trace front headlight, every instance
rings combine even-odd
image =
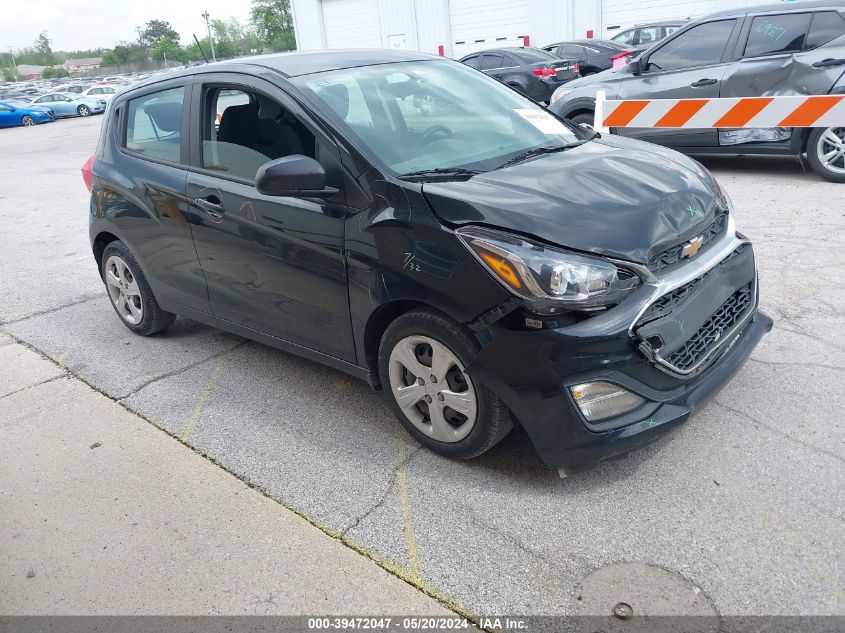
[[[554,313],[570,309],[586,309],[616,305],[639,284],[639,278],[634,274],[602,259],[569,252],[542,244],[519,236],[480,227],[468,227],[456,231],[460,240],[495,278],[513,293],[528,300],[533,310],[543,313]]]

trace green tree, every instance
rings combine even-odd
[[[187,57],[186,53],[180,45],[169,37],[165,36],[159,41],[157,45],[150,50],[151,58],[158,61],[177,61],[182,62],[186,61]]]
[[[169,22],[158,20],[149,20],[140,34],[140,43],[148,50],[155,48],[164,38],[168,38],[177,44],[180,40],[180,36],[171,26]]]
[[[252,0],[252,6],[250,12],[250,21],[258,38],[266,49],[275,50],[292,50],[296,48],[292,17],[289,0]]]
[[[14,69],[10,68],[2,68],[2,74],[4,81],[10,82],[16,80],[16,73]]]
[[[49,66],[44,69],[42,74],[43,78],[47,79],[54,78],[60,78],[69,77],[70,75],[68,70],[60,66]]]
[[[46,31],[40,33],[37,37],[33,48],[35,53],[38,57],[38,64],[48,66],[57,63],[57,60],[51,48],[51,42],[47,35]]]
[[[140,62],[145,60],[147,56],[146,51],[137,43],[120,42],[111,50],[104,51],[103,56],[102,66],[106,66]]]

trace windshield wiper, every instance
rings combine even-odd
[[[552,147],[548,146],[543,146],[530,149],[513,157],[501,165],[500,164],[499,169],[507,167],[523,161],[535,156],[563,151],[573,146],[571,145],[567,145],[563,146],[556,146]]]
[[[440,178],[471,177],[483,173],[482,171],[456,167],[449,168],[438,168],[414,171],[399,175],[401,179],[423,179]]]

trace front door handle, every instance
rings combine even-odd
[[[199,208],[203,209],[210,216],[215,219],[223,216],[225,212],[225,209],[221,201],[215,196],[210,196],[206,198],[194,198],[194,204]]]
[[[692,87],[697,88],[704,87],[716,84],[718,80],[710,78],[704,78],[706,79],[701,79],[689,85]]]
[[[843,65],[845,65],[845,59],[826,58],[813,64],[812,63],[812,67],[818,69],[828,68]]]

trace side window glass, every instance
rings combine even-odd
[[[745,50],[745,57],[752,57],[801,50],[808,31],[812,14],[808,13],[761,16],[753,18]]]
[[[184,88],[179,87],[143,96],[129,101],[127,107],[127,122],[125,147],[132,151],[138,152],[147,157],[179,163],[181,152],[181,130],[184,95]]]
[[[473,68],[478,69],[480,61],[480,56],[474,56],[464,60],[463,63]]]
[[[480,70],[487,70],[501,68],[503,67],[503,56],[500,54],[485,54],[482,59]]]
[[[574,45],[567,45],[562,48],[562,57],[566,59],[571,59],[575,60],[579,59],[585,55],[582,48],[578,46]]]
[[[661,39],[661,27],[654,26],[652,27],[644,27],[639,30],[639,44],[651,44]]]
[[[9,108],[4,105],[0,104],[0,112],[6,112],[11,111]]]
[[[724,52],[735,24],[735,20],[722,20],[699,25],[688,30],[664,44],[648,58],[648,70],[675,70],[719,63]]]
[[[631,30],[624,31],[613,37],[612,40],[621,44],[630,45],[628,44],[633,44],[635,39],[636,29],[629,29]]]
[[[845,35],[845,17],[837,11],[823,11],[815,14],[813,18],[812,23],[805,45],[805,49],[808,50],[815,48]]]
[[[202,158],[203,167],[234,177],[253,180],[259,167],[269,161],[296,154],[315,156],[315,140],[312,134],[276,100],[261,93],[239,89],[220,87],[210,87],[205,90],[203,102],[206,106],[203,122]]]

